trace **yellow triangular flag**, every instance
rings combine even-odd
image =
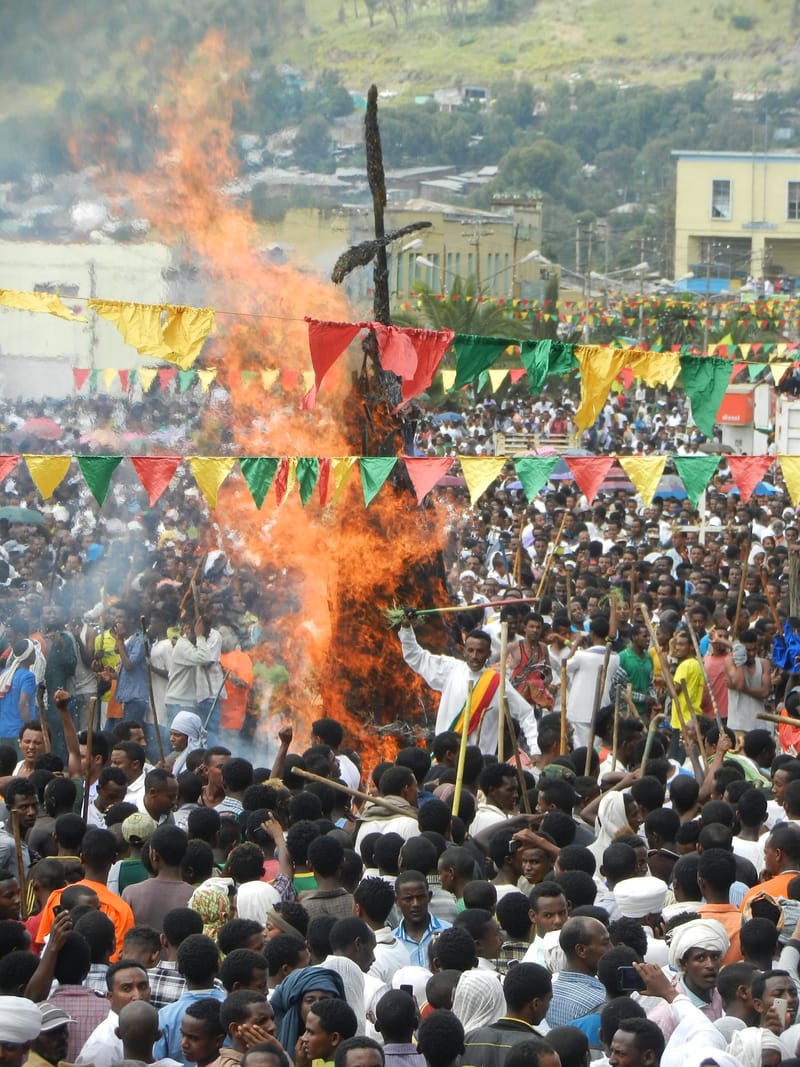
[[[29,455],[23,456],[34,484],[43,498],[47,501],[65,476],[71,461],[71,456]]]
[[[100,372],[106,392],[110,392],[118,377],[118,371],[114,368],[103,368]]]
[[[680,372],[680,361],[677,353],[660,353],[635,350],[629,354],[628,366],[635,377],[640,379],[647,385],[651,387],[661,384],[666,384],[671,389],[674,385]]]
[[[731,333],[728,333],[720,339],[717,343],[717,345],[723,345],[728,346],[734,344]]]
[[[231,457],[189,457],[188,462],[195,480],[207,503],[208,507],[212,509],[216,507],[218,490],[234,465],[235,459]]]
[[[461,468],[470,496],[471,504],[474,505],[487,488],[498,476],[502,470],[506,461],[505,457],[461,457]]]
[[[87,318],[73,314],[55,294],[28,292],[14,290],[0,289],[0,305],[13,309],[50,314],[66,320],[85,323]]]
[[[641,457],[635,456],[618,456],[618,462],[634,486],[645,507],[649,507],[660,480],[663,474],[666,461],[666,455]]]
[[[800,456],[779,455],[778,457],[787,491],[794,507],[796,507],[800,501]]]
[[[456,370],[442,369],[441,374],[443,388],[447,393],[452,389],[455,381],[456,374]]]
[[[493,368],[488,370],[488,375],[490,380],[492,392],[495,393],[500,387],[508,374],[508,369],[495,369]]]
[[[280,502],[280,507],[286,501],[296,483],[296,472],[297,456],[291,456],[287,458],[287,475],[285,492]]]
[[[200,381],[202,392],[206,394],[209,390],[211,383],[216,379],[217,373],[217,368],[211,368],[207,369],[198,369],[197,372],[198,380]]]
[[[769,364],[770,370],[772,374],[775,385],[779,385],[787,371],[792,365],[790,362],[782,361],[784,362],[776,362]]]
[[[774,354],[779,359],[785,355],[787,348],[787,343],[777,343],[775,347]]]
[[[358,458],[354,456],[346,456],[348,457],[331,458],[330,477],[333,488],[333,493],[329,495],[328,503],[332,504],[336,504],[340,498]]]
[[[302,372],[303,389],[305,394],[315,383],[315,372],[312,370],[307,370]]]
[[[136,372],[145,392],[149,391],[158,373],[158,369],[150,367],[144,367],[140,368],[137,368]]]
[[[262,385],[265,391],[271,389],[273,385],[277,382],[280,372],[278,369],[272,369],[268,370],[262,370],[261,373]]]
[[[742,343],[738,345],[740,352],[743,359],[748,360],[752,346],[752,344],[748,343]]]

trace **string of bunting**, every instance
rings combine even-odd
[[[504,478],[504,487],[520,489],[530,503],[549,480],[572,480],[591,503],[600,490],[617,491],[626,483],[609,477],[616,462],[644,504],[649,505],[655,495],[687,496],[694,507],[714,476],[721,460],[719,455],[683,455],[562,457],[566,467],[558,468],[559,456],[487,457],[413,456],[366,457],[276,456],[234,456],[54,455],[25,454],[0,456],[0,482],[9,476],[21,457],[41,498],[48,500],[66,476],[73,459],[91,493],[102,508],[114,473],[125,458],[131,465],[152,507],[167,488],[181,463],[186,463],[209,508],[216,508],[219,490],[236,465],[257,508],[261,510],[268,492],[273,486],[278,507],[295,487],[304,507],[316,488],[320,507],[337,503],[353,471],[358,469],[364,506],[368,507],[399,462],[403,464],[419,505],[444,477],[449,476],[445,484],[465,487],[473,506],[497,479]],[[761,481],[771,465],[777,461],[793,505],[800,503],[800,456],[729,456],[725,457],[734,485],[744,502],[754,493],[778,491]],[[668,458],[673,464],[685,492],[678,493],[673,485],[659,489]],[[508,463],[512,465],[517,484],[504,469]]]

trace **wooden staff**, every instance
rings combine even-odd
[[[501,625],[498,701],[497,759],[499,763],[504,763],[504,741],[505,723],[503,711],[506,700],[506,691],[507,679],[506,674],[508,650],[508,621],[504,620]]]
[[[94,713],[97,702],[97,697],[91,697],[89,703],[87,722],[86,763],[84,770],[85,774],[84,783],[84,789],[82,805],[82,818],[87,821],[88,815],[91,779],[91,770],[93,754],[93,745]]]
[[[665,687],[671,699],[681,730],[686,724],[681,709],[678,693],[665,656],[658,642],[656,632],[649,612],[645,604],[641,602],[640,610],[652,642],[657,654]],[[701,783],[704,777],[699,748],[700,739],[698,730],[697,739],[697,745],[689,744],[689,753],[696,779]]]
[[[565,597],[567,610],[569,610],[569,606],[571,599],[571,568],[566,565],[564,570],[565,576]]]
[[[653,714],[648,725],[645,741],[645,745],[640,766],[643,774],[647,761],[649,760],[656,731],[658,715]]]
[[[160,758],[162,765],[165,761],[165,755],[161,733],[158,718],[156,703],[154,695],[152,673],[150,658],[147,642],[146,620],[143,614],[140,618],[140,627],[143,643],[149,700]]]
[[[315,774],[299,767],[292,767],[291,773],[311,781],[321,783],[347,795],[353,798],[378,804],[397,815],[411,817],[408,809],[394,804],[386,798],[372,796],[359,790],[354,789],[341,783]]]
[[[206,555],[205,553],[198,562],[190,578],[179,605],[178,616],[180,617],[185,607],[187,601],[190,595],[196,595],[196,590],[192,590]]]
[[[700,666],[704,679],[704,683],[709,694],[717,727],[722,732],[723,726],[718,704],[707,674],[703,658],[701,654],[699,644],[695,633],[691,626],[688,629],[694,648],[696,657]]]
[[[519,745],[517,739],[513,721],[507,702],[503,701],[504,716],[509,732],[513,749],[514,759],[517,775],[520,793],[520,801],[524,809],[526,814],[531,815],[532,811],[528,795],[523,772],[519,750]]]
[[[560,665],[560,755],[565,755],[567,751],[567,702],[566,698],[567,694],[567,666],[566,659],[562,659]]]
[[[37,685],[36,692],[36,702],[43,738],[44,752],[51,752],[51,741],[46,716],[44,701],[44,685]]]
[[[635,719],[639,720],[641,717],[639,712],[632,698],[632,684],[630,682],[625,688],[625,702],[630,716]]]
[[[543,592],[549,571],[558,548],[562,537],[567,517],[569,513],[566,508],[559,528],[556,538],[551,547],[550,553],[547,559],[535,593],[535,598],[540,598]]]
[[[472,698],[474,682],[468,681],[467,693],[457,767],[457,773],[453,796],[452,807],[453,814],[457,814],[459,809],[462,788],[465,763],[466,750],[468,742],[469,724],[471,712]]]
[[[517,546],[514,562],[513,571],[513,578],[515,586],[521,586],[521,573],[522,551],[521,539]]]
[[[787,724],[800,727],[800,718],[788,716],[784,716],[772,713],[764,712],[759,712],[755,717],[760,720],[783,725]]]
[[[746,552],[741,564],[741,578],[740,585],[737,596],[736,608],[733,623],[733,641],[738,640],[738,626],[741,608],[743,600],[744,590],[752,544],[752,531],[751,533]]]
[[[597,680],[591,718],[584,771],[584,776],[588,776],[590,772],[594,737],[596,728],[596,721],[606,681],[611,651],[611,644],[608,640],[606,644],[602,666]]]
[[[12,824],[18,880],[20,888],[20,914],[23,921],[28,917],[27,887],[26,882],[23,859],[21,833],[20,829],[19,814],[16,810],[12,810],[11,813]]]
[[[620,704],[620,687],[617,685],[615,694],[614,707],[613,732],[612,747],[612,763],[611,772],[614,773],[618,756],[619,734]]]

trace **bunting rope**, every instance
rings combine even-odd
[[[630,487],[647,507],[655,495],[689,499],[694,507],[716,473],[722,457],[718,455],[684,455],[524,456],[511,459],[505,456],[451,457],[446,456],[332,457],[310,456],[243,456],[55,455],[22,454],[0,456],[0,480],[9,477],[21,457],[40,496],[47,501],[65,478],[73,460],[99,507],[103,505],[115,471],[126,460],[130,463],[152,507],[170,483],[181,463],[185,463],[210,509],[216,508],[220,487],[237,467],[257,509],[262,507],[270,488],[274,487],[277,507],[295,487],[304,507],[316,488],[320,507],[337,503],[354,469],[358,469],[364,505],[368,507],[398,464],[403,464],[419,505],[443,477],[459,473],[473,506],[497,479],[504,479],[504,487],[522,491],[530,503],[549,481],[573,480],[590,504],[601,490],[613,492]],[[754,494],[781,492],[777,487],[761,482],[768,469],[777,462],[793,506],[800,504],[800,456],[729,456],[725,456],[734,485],[744,503]],[[663,482],[666,461],[671,460],[678,478]],[[619,465],[624,478],[611,478],[615,462]],[[504,474],[507,464],[514,473]]]

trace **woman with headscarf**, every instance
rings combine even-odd
[[[207,736],[200,717],[194,713],[186,711],[179,711],[174,717],[169,728],[169,740],[172,750],[166,761],[172,765],[172,771],[175,776],[179,775],[185,768],[187,758],[190,752],[205,747]]]
[[[793,1055],[793,1050],[784,1045],[780,1038],[765,1027],[747,1027],[734,1033],[727,1049],[728,1053],[736,1058],[742,1067],[776,1067],[784,1059]]]
[[[595,841],[589,847],[595,858],[599,867],[602,861],[605,850],[621,832],[635,832],[629,823],[629,809],[636,803],[630,795],[619,791],[609,791],[600,800],[595,820]]]
[[[505,1012],[505,999],[502,985],[496,972],[474,969],[463,973],[459,979],[454,993],[452,1011],[462,1024],[465,1034],[496,1022]]]
[[[228,890],[228,885],[221,879],[210,879],[195,890],[188,902],[188,907],[199,914],[203,920],[203,928],[202,933],[216,941],[219,930],[233,915],[233,900]]]
[[[306,1016],[315,1003],[331,998],[345,999],[344,985],[338,973],[325,967],[309,966],[291,972],[275,989],[270,1002],[274,1012],[277,1029],[276,1038],[289,1055],[293,1055],[298,1038],[305,1030]]]
[[[262,927],[266,926],[268,916],[274,907],[280,900],[280,893],[270,885],[262,881],[249,881],[238,885],[236,901],[237,913],[238,918],[254,920],[259,923]]]

